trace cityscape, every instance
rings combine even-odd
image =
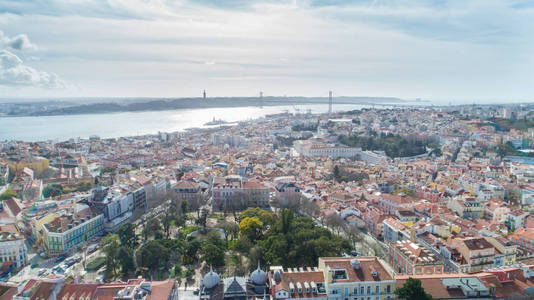
[[[529,298],[534,284],[534,215],[530,210],[534,202],[533,170],[534,104],[510,105],[474,105],[431,107],[366,108],[349,111],[315,114],[308,112],[271,114],[257,119],[184,131],[105,139],[95,136],[58,142],[1,141],[1,228],[2,297],[16,299],[204,299],[288,299],[309,298],[332,299],[399,299],[399,290],[413,279],[434,299],[482,298],[487,299]]]
[[[534,300],[534,2],[530,0],[105,0],[0,0],[0,300],[441,300],[464,299]]]

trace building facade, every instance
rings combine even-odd
[[[24,237],[20,233],[8,232],[2,231],[4,232],[0,232],[0,265],[9,262],[13,263],[14,267],[17,269],[24,266],[27,262],[27,250]]]
[[[66,253],[70,250],[80,246],[89,239],[103,232],[104,226],[104,216],[101,214],[91,218],[75,220],[71,217],[67,216],[62,216],[57,218],[50,223],[42,225],[43,235],[43,243],[45,251],[50,255],[57,255]]]

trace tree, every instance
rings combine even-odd
[[[197,219],[196,222],[198,225],[202,226],[205,231],[207,225],[208,211],[206,209],[202,209],[201,211],[200,218]]]
[[[126,223],[119,227],[117,231],[117,235],[118,235],[122,246],[125,246],[133,249],[137,247],[138,243],[137,236],[135,232],[136,228],[135,224],[131,223]]]
[[[198,238],[194,237],[187,241],[184,248],[184,252],[182,256],[182,263],[187,264],[192,263],[192,262],[197,260],[198,253],[202,246],[201,242]]]
[[[272,225],[275,221],[275,217],[273,213],[257,207],[254,208],[249,208],[243,211],[239,216],[239,221],[241,221],[245,218],[250,217],[256,217],[262,222],[264,226]]]
[[[51,197],[55,197],[60,195],[63,194],[63,186],[59,184],[48,184],[43,190],[43,197],[46,198]]]
[[[351,250],[352,248],[347,240],[334,235],[328,230],[317,226],[312,218],[304,217],[295,218],[292,212],[287,209],[282,209],[276,222],[268,231],[264,233],[264,238],[257,243],[262,249],[262,261],[269,265],[283,265],[289,267],[307,265],[314,265],[319,257],[332,256],[338,256]]]
[[[300,198],[301,207],[304,212],[309,216],[314,217],[318,217],[320,213],[320,207],[313,201],[309,200],[302,196]]]
[[[351,242],[353,247],[355,247],[357,242],[358,242],[362,240],[360,230],[356,227],[352,225],[348,225],[347,227],[346,225],[344,231],[347,237]]]
[[[167,207],[164,211],[161,217],[161,225],[163,226],[163,230],[165,234],[165,238],[169,239],[170,229],[171,227],[175,220],[174,220],[177,213],[176,205],[174,201],[171,201],[171,204],[167,206]]]
[[[139,265],[144,268],[153,273],[155,271],[161,266],[165,265],[168,259],[169,252],[167,248],[163,246],[160,240],[151,240],[142,246],[138,254]]]
[[[278,228],[278,230],[285,234],[290,230],[291,225],[293,221],[294,216],[293,212],[288,209],[283,209],[280,211],[280,215],[279,222],[277,222]]]
[[[225,266],[225,247],[224,242],[221,238],[219,232],[210,232],[207,236],[204,244],[202,247],[203,259],[208,265],[219,266]]]
[[[263,222],[261,222],[259,218],[255,217],[245,217],[239,224],[239,231],[241,235],[245,236],[252,242],[254,242],[260,238],[261,232],[263,226]]]
[[[430,294],[426,293],[422,286],[421,280],[409,277],[402,287],[395,289],[395,293],[398,297],[398,299],[409,300],[431,300],[434,298]]]
[[[156,218],[149,218],[146,223],[142,233],[144,237],[145,242],[151,234],[155,239],[162,237],[163,235],[162,227],[160,221]]]
[[[180,205],[181,209],[181,213],[186,214],[188,213],[189,207],[187,200],[182,200]]]
[[[118,252],[118,257],[119,263],[121,267],[121,272],[123,276],[123,277],[128,278],[128,275],[133,273],[135,271],[134,256],[134,252],[133,248],[130,248],[126,246],[121,246]]]
[[[102,240],[103,248],[104,252],[106,256],[106,276],[112,279],[116,278],[119,274],[119,268],[120,264],[119,260],[119,256],[120,240],[117,234],[109,234]]]
[[[0,195],[0,201],[2,201],[10,199],[12,197],[17,197],[18,195],[13,189],[9,188],[6,191]]]
[[[344,230],[346,226],[346,223],[341,216],[336,213],[333,213],[325,217],[325,224],[333,230],[337,232],[339,235],[340,230]]]
[[[250,249],[248,257],[249,261],[249,266],[255,267],[261,260],[262,256],[262,248],[259,246],[255,246]]]
[[[339,182],[341,179],[341,174],[340,169],[338,165],[335,165],[333,171],[333,175],[335,180]]]
[[[229,222],[225,220],[221,222],[217,227],[223,229],[225,236],[226,241],[228,244],[228,240],[230,237],[230,240],[234,240],[234,239],[239,231],[239,229],[238,225],[232,222]]]

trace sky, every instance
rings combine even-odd
[[[335,95],[354,96],[389,96],[410,99],[419,98],[451,102],[534,101],[534,1],[514,0],[437,0],[433,1],[413,0],[196,0],[1,0],[0,5],[0,98],[45,97],[182,97],[201,96],[203,89],[210,96],[257,96],[261,90],[265,96],[327,96],[330,89]]]

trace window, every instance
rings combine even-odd
[[[391,286],[389,285],[387,285],[386,289],[387,293],[390,293],[391,291]],[[389,299],[389,296],[388,297]]]
[[[377,293],[378,295],[380,288],[378,284],[375,288],[375,293]]]
[[[367,286],[367,294],[370,294],[371,292],[371,286]],[[370,297],[369,298],[370,300]]]
[[[360,288],[360,294],[364,294],[364,288],[362,285]]]

